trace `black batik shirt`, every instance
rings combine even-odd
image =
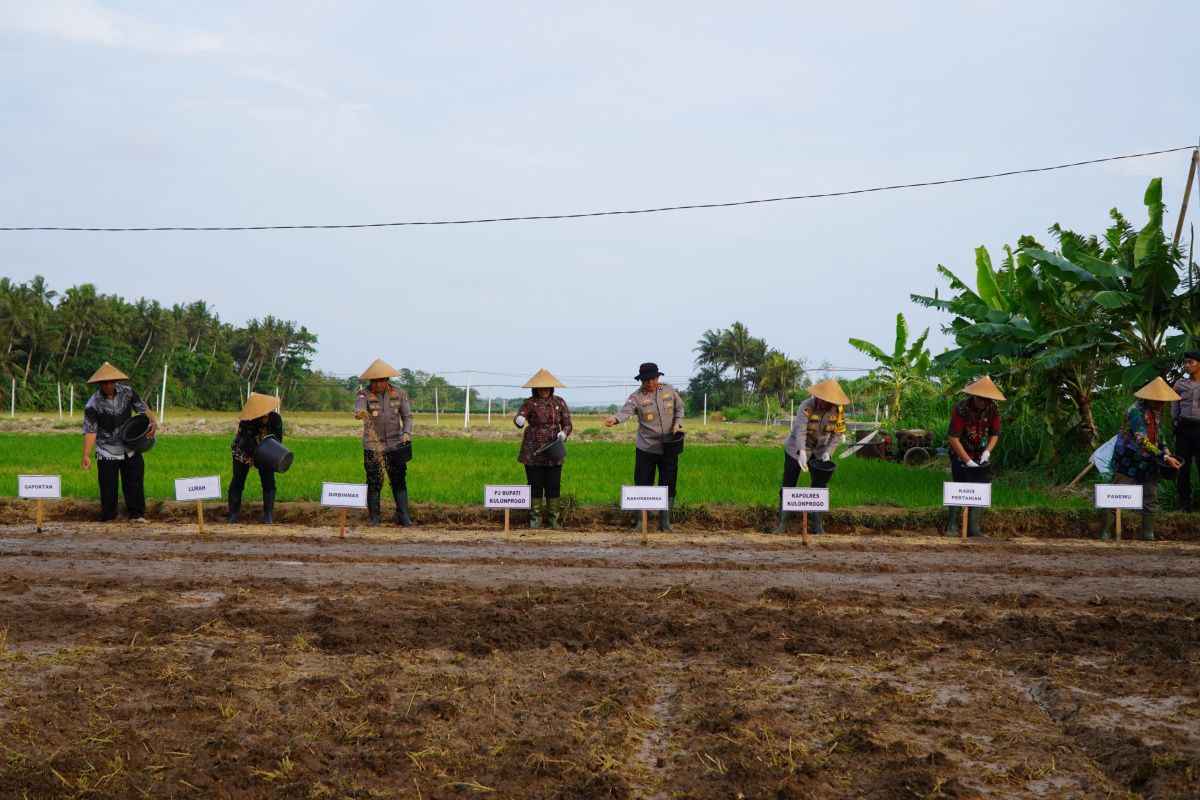
[[[135,452],[126,446],[120,437],[120,427],[133,416],[131,412],[148,413],[148,406],[132,388],[118,383],[114,396],[110,399],[105,397],[98,389],[87,402],[84,411],[83,434],[96,433],[96,457],[102,459],[123,459]]]

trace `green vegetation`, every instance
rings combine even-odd
[[[466,505],[481,504],[484,483],[524,483],[524,470],[516,461],[516,440],[491,441],[466,438],[417,438],[409,471],[410,490],[414,501]],[[774,506],[783,463],[780,446],[690,445],[681,459],[679,499],[683,504],[744,506],[749,505]],[[939,468],[916,469],[895,464],[850,458],[841,461],[831,490],[834,507],[873,505],[912,508],[940,506],[941,483],[949,476]],[[16,474],[62,474],[65,497],[98,498],[95,474],[81,471],[79,436],[0,434],[0,493],[14,495]],[[297,455],[291,471],[279,477],[279,496],[281,500],[318,499],[321,481],[363,482],[362,452],[359,437],[351,435],[290,437],[286,443]],[[173,478],[220,474],[226,486],[230,472],[229,435],[175,435],[164,437],[146,457],[148,498],[173,499]],[[583,504],[616,504],[621,484],[632,482],[633,446],[624,442],[572,442],[564,476],[564,491]],[[1086,507],[1082,498],[1054,499],[1035,485],[997,483],[994,490],[997,507]],[[257,479],[252,472],[247,487],[247,500],[259,498]]]

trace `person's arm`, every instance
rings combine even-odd
[[[281,444],[284,437],[282,421],[281,415],[276,412],[272,412],[270,418],[272,434]]]
[[[407,444],[411,441],[411,437],[413,430],[413,418],[409,398],[406,391],[402,390],[400,392],[401,400],[400,411],[402,422],[402,443]]]
[[[98,412],[89,404],[84,408],[82,432],[84,437],[81,464],[82,469],[87,470],[91,468],[91,456],[94,450],[98,427]]]
[[[676,390],[675,395],[675,399],[672,431],[676,433],[681,430],[684,416],[684,404],[682,398]]]
[[[560,433],[563,434],[559,439],[564,439],[573,433],[573,425],[569,409],[565,401],[560,398],[558,400],[560,407]]]
[[[96,440],[96,432],[84,433],[84,440],[81,464],[83,470],[89,470],[92,462],[91,458],[94,448]]]
[[[155,415],[148,405],[140,396],[136,391],[130,388],[131,394],[131,405],[134,411],[145,414],[150,418],[151,422],[147,435],[147,439],[153,439],[156,434],[158,426],[157,420]]]
[[[631,394],[627,399],[623,407],[617,413],[606,418],[605,425],[610,426],[624,422],[636,413],[637,409],[637,399],[635,394]]]
[[[518,428],[523,428],[527,421],[528,414],[530,413],[533,399],[528,397],[521,405],[513,419],[514,425]]]
[[[361,391],[357,395],[354,408],[354,415],[356,419],[364,420],[368,417],[366,393]]]

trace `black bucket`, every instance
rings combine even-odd
[[[267,435],[256,448],[253,457],[254,464],[258,469],[282,473],[286,472],[291,466],[293,459],[293,453],[285,447],[273,435]]]
[[[551,460],[566,460],[567,452],[564,442],[555,438],[552,442],[544,446],[535,452],[535,456]]]
[[[965,482],[972,483],[991,483],[991,464],[982,464],[972,467],[963,463],[962,468],[965,478]]]
[[[1157,469],[1158,477],[1163,480],[1177,480],[1181,471],[1178,467],[1173,467],[1168,465],[1163,457],[1159,457],[1154,459]]]
[[[812,474],[812,484],[814,488],[826,488],[837,466],[833,461],[815,459],[808,462],[809,469]]]
[[[413,456],[412,445],[411,441],[405,444],[398,444],[390,446],[385,451],[390,458],[398,458],[401,463],[406,463],[412,460]]]
[[[137,453],[144,453],[153,448],[157,440],[148,436],[150,430],[151,422],[149,415],[136,415],[124,423],[119,430],[120,439],[128,447]]]
[[[663,447],[664,454],[680,453],[684,449],[685,433],[683,430],[675,433],[668,433],[661,436],[660,441]]]

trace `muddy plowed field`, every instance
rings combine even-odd
[[[742,533],[651,534],[651,542],[617,531],[500,536],[499,531],[352,529],[343,541],[327,528],[211,525],[202,537],[192,525],[107,525],[61,522],[38,534],[30,524],[0,527],[0,797],[579,798],[1196,798],[1200,792],[1200,547],[1192,543],[1124,543],[1021,539],[961,543],[928,537],[819,536],[805,550],[795,538]]]

